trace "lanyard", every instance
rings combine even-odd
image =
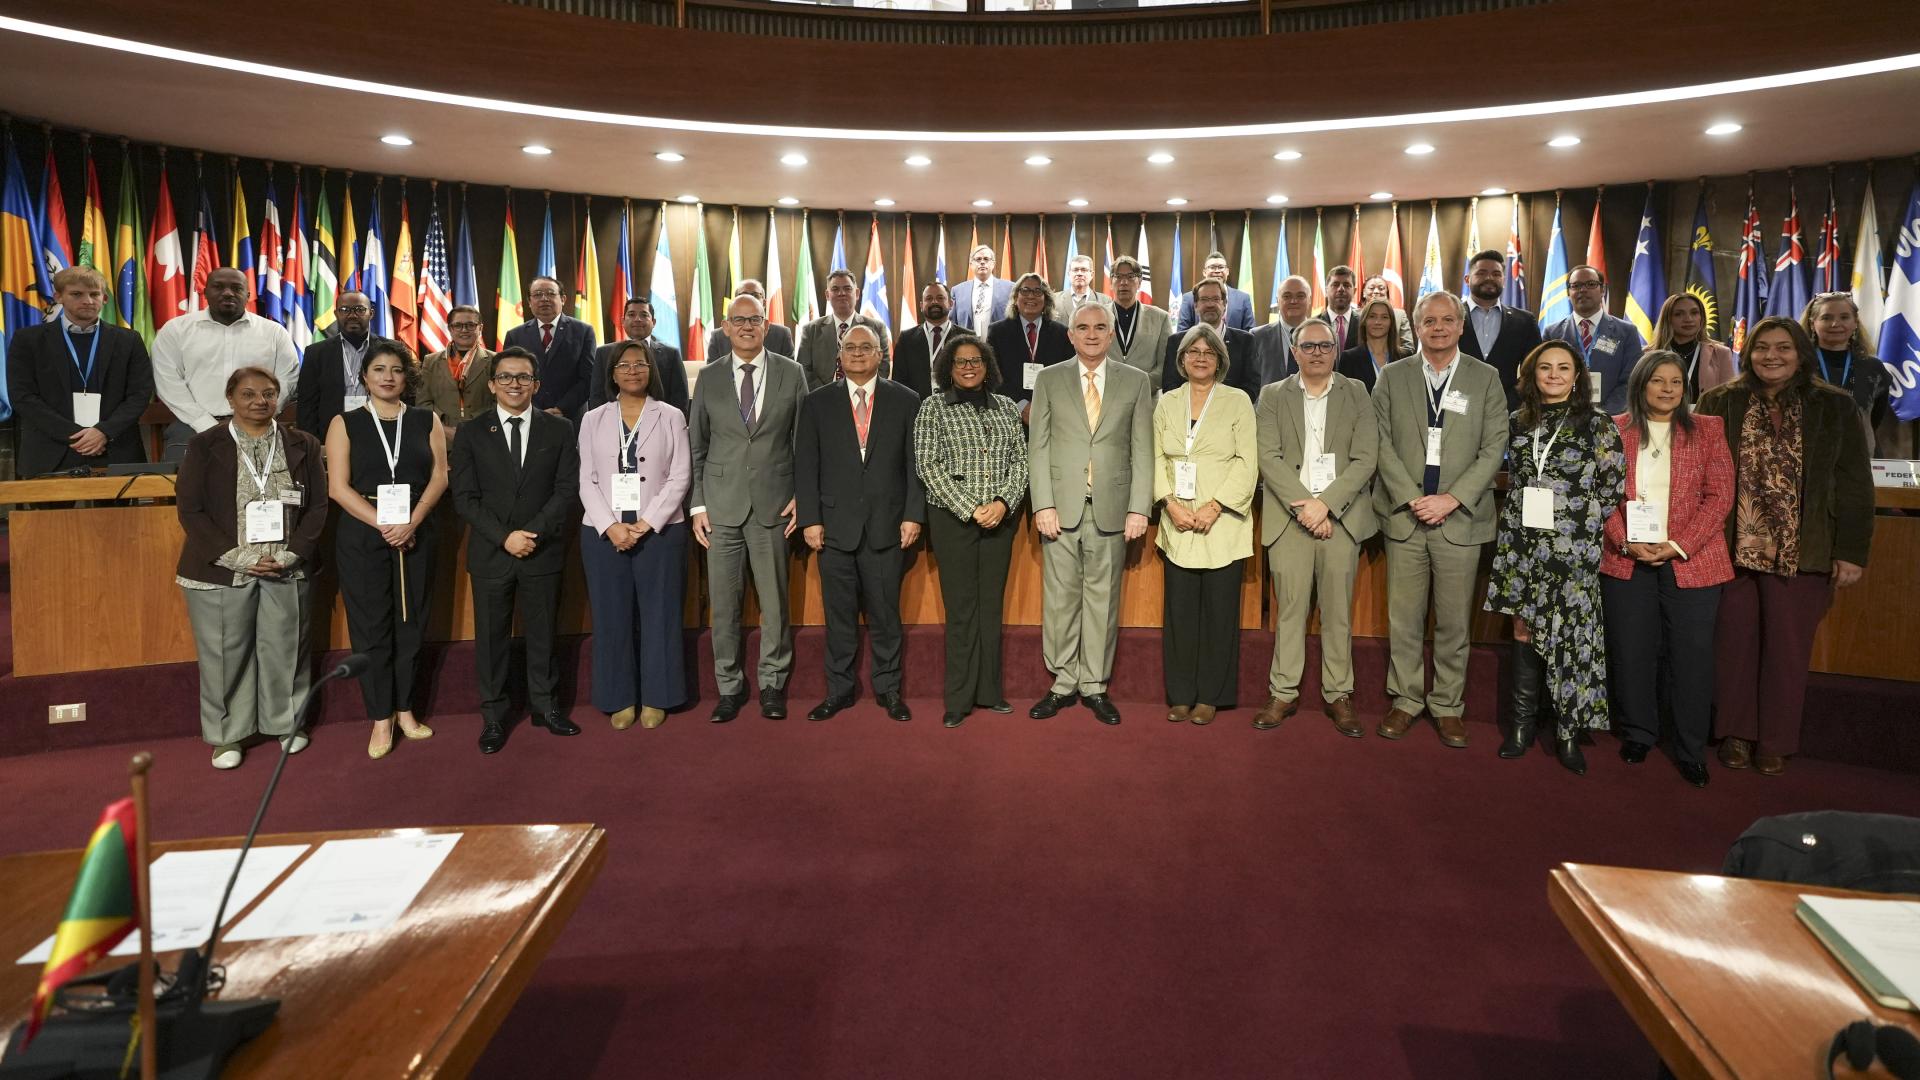
[[[395,436],[390,444],[381,425],[381,418],[374,408],[371,400],[364,407],[373,418],[376,433],[382,443],[383,451],[389,467],[390,476],[397,484],[397,465],[404,433],[404,423],[405,409],[394,418],[395,426]]]
[[[1849,350],[1841,379],[1838,383],[1834,383],[1830,376],[1830,370],[1826,359],[1825,350],[1818,350],[1820,354],[1820,362],[1822,370],[1822,378],[1836,386],[1847,388],[1849,383],[1853,357]]]
[[[1214,395],[1221,387],[1216,383],[1209,392],[1203,403],[1200,416],[1189,423],[1185,441],[1186,454],[1190,457],[1198,430],[1205,418],[1214,400]]]
[[[90,383],[101,338],[103,334],[97,322],[92,333],[86,366],[82,369],[77,351],[74,346],[71,335],[67,331],[65,326],[61,327],[61,337],[66,346],[76,370],[82,377],[82,392],[86,391]]]
[[[1430,427],[1443,426],[1444,410],[1440,407],[1450,389],[1451,383],[1460,366],[1457,354],[1442,384],[1436,390],[1430,382],[1426,384],[1428,390]],[[1424,358],[1421,362],[1424,369],[1428,367]]]
[[[1116,334],[1119,339],[1121,347],[1123,353],[1130,352],[1135,329],[1138,322],[1138,304],[1131,309],[1130,316],[1122,320],[1120,308],[1115,304],[1114,322]]]
[[[1564,428],[1565,424],[1556,424],[1551,434],[1547,439],[1543,448],[1539,437],[1545,427],[1537,428],[1533,431],[1532,450],[1535,471],[1534,480],[1537,485],[1544,481],[1545,466],[1550,457],[1552,446]]]
[[[274,441],[269,445],[266,455],[265,467],[258,470],[254,469],[252,460],[245,451],[239,432],[236,426],[229,422],[229,431],[236,445],[237,457],[255,484],[256,490],[262,499],[268,498],[268,485],[273,469],[274,451],[280,446],[276,426]]]
[[[628,461],[634,443],[639,433],[639,423],[644,417],[644,407],[642,417],[637,417],[632,427],[622,436],[620,453],[617,465],[618,472],[629,472]],[[637,471],[637,461],[634,469]]]

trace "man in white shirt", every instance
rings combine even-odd
[[[953,319],[957,324],[983,337],[991,323],[1003,317],[1013,292],[1013,282],[993,276],[997,260],[990,246],[979,245],[969,255],[971,276],[953,287]]]
[[[1053,317],[1064,324],[1071,317],[1072,311],[1082,303],[1094,302],[1110,308],[1114,305],[1112,299],[1092,289],[1091,284],[1094,272],[1093,259],[1086,255],[1078,255],[1068,263],[1068,287],[1055,293]]]
[[[240,367],[257,366],[271,371],[279,382],[283,407],[296,391],[301,357],[285,327],[245,310],[248,297],[247,276],[236,268],[219,268],[210,273],[204,292],[207,308],[170,319],[155,336],[152,349],[153,376],[156,394],[176,418],[166,429],[163,459],[172,462],[183,461],[190,438],[232,415],[225,394],[228,377]]]

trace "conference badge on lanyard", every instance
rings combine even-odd
[[[244,511],[245,529],[245,543],[250,544],[277,543],[285,541],[285,505],[281,499],[257,499],[247,503]],[[236,444],[236,453],[240,466],[246,469],[257,492],[266,493],[271,478],[274,454],[279,445],[277,436],[268,447],[264,467],[256,470],[241,444],[238,431],[230,426],[229,430]]]
[[[411,511],[410,484],[396,482],[376,486],[376,524],[380,526],[402,525],[410,523]],[[380,423],[380,418],[370,400],[365,407],[374,420],[375,431],[381,442],[385,458],[389,466],[390,477],[397,479],[397,465],[404,434],[404,409],[395,419],[395,435],[390,444]]]
[[[615,513],[640,512],[642,499],[641,478],[637,473],[619,471],[612,478],[611,507]],[[624,437],[622,441],[618,467],[623,470],[632,446],[639,433],[638,422]]]
[[[1544,484],[1545,463],[1550,459],[1552,447],[1561,431],[1561,426],[1556,425],[1552,435],[1547,438],[1543,447],[1540,440],[1541,430],[1535,429],[1533,443],[1534,483],[1523,489],[1522,518],[1524,528],[1556,531],[1554,499],[1556,493]]]

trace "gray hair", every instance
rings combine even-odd
[[[1440,301],[1448,302],[1453,305],[1456,315],[1464,319],[1464,304],[1460,297],[1446,290],[1437,290],[1421,297],[1416,301],[1410,315],[1416,326],[1423,316],[1424,309],[1431,304]]]
[[[1182,336],[1176,355],[1176,363],[1182,376],[1186,376],[1185,354],[1193,345],[1204,343],[1213,349],[1217,356],[1218,371],[1215,382],[1224,382],[1229,368],[1229,353],[1222,336],[1210,325],[1198,322]]]

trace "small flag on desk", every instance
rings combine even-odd
[[[25,1038],[29,1043],[53,1007],[55,991],[99,962],[117,943],[138,929],[135,802],[127,797],[106,807],[83,853],[74,887],[55,933],[53,946],[34,995]]]

